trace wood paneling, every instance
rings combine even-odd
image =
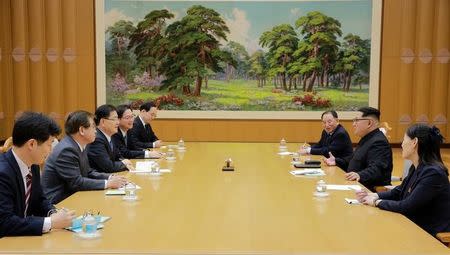
[[[15,115],[26,110],[40,111],[50,114],[62,125],[67,113],[79,109],[95,111],[95,73],[94,66],[95,60],[94,39],[94,1],[88,0],[0,0],[0,47],[1,51],[0,72],[0,140],[10,136]]]
[[[9,136],[15,113],[27,109],[47,112],[58,118],[61,124],[65,115],[69,112],[78,109],[95,111],[95,53],[94,0],[65,0],[0,0],[0,46],[1,50],[0,69],[0,140]],[[397,143],[401,141],[405,129],[409,124],[422,119],[437,125],[446,137],[450,132],[450,128],[447,121],[450,104],[448,104],[450,79],[448,58],[450,42],[450,0],[385,0],[383,8],[383,21],[380,84],[380,109],[382,113],[382,121],[386,121],[393,127],[390,140]],[[156,120],[153,125],[160,138],[166,141],[175,141],[182,137],[187,141],[279,141],[282,137],[291,142],[315,141],[319,139],[321,127],[320,120],[287,120],[283,121],[263,120],[172,120]],[[41,48],[42,60],[35,62],[30,62],[29,53],[32,47]],[[13,61],[12,52],[14,48],[23,48],[26,56],[22,62]],[[350,121],[342,122],[351,135],[354,142],[359,140],[352,133]],[[64,52],[74,54],[75,58],[72,62],[65,61],[63,57]]]

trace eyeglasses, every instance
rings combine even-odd
[[[120,120],[116,117],[117,118],[104,118],[104,119],[113,121],[117,121]]]
[[[362,120],[372,120],[369,118],[355,118],[351,121],[353,121],[353,123],[355,123]]]
[[[136,117],[133,115],[130,115],[126,116],[122,116],[122,120],[123,119],[127,120],[132,119]]]

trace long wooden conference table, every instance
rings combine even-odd
[[[288,172],[292,169],[291,156],[278,156],[278,144],[258,143],[186,143],[187,150],[182,153],[176,151],[176,162],[169,162],[164,159],[158,160],[162,168],[170,168],[172,172],[156,177],[145,174],[125,174],[134,182],[143,188],[137,192],[139,201],[125,201],[119,196],[105,196],[105,191],[77,192],[57,206],[75,209],[79,215],[88,209],[112,217],[101,231],[101,237],[93,240],[82,239],[72,232],[61,230],[35,237],[9,237],[0,239],[0,253],[48,253],[111,254],[115,253],[194,254],[450,254],[446,247],[402,215],[367,206],[347,204],[343,198],[354,198],[354,191],[329,191],[330,197],[320,198],[313,196],[317,181],[322,179],[328,184],[357,184],[344,180],[344,172],[336,167],[322,167],[327,175],[322,177],[295,177]],[[235,172],[223,172],[222,167],[226,158],[232,158],[235,165]],[[289,145],[289,150],[294,151],[294,145]]]

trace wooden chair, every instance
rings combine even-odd
[[[12,137],[9,137],[5,142],[3,146],[0,146],[0,153],[4,153],[9,150],[12,146]]]
[[[441,232],[443,233],[438,233],[437,236],[438,240],[439,240],[450,248],[450,232]]]

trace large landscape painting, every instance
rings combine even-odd
[[[102,30],[97,32],[104,33],[103,66],[105,98],[107,103],[115,104],[132,103],[136,104],[150,100],[155,101],[164,112],[175,112],[185,117],[191,112],[202,113],[230,113],[234,116],[263,112],[268,116],[281,116],[287,112],[299,116],[305,112],[321,112],[328,109],[335,109],[339,111],[353,111],[362,106],[373,105],[370,101],[377,102],[378,81],[373,79],[378,74],[371,71],[372,65],[379,65],[373,58],[373,0],[343,1],[149,1],[103,0]]]

